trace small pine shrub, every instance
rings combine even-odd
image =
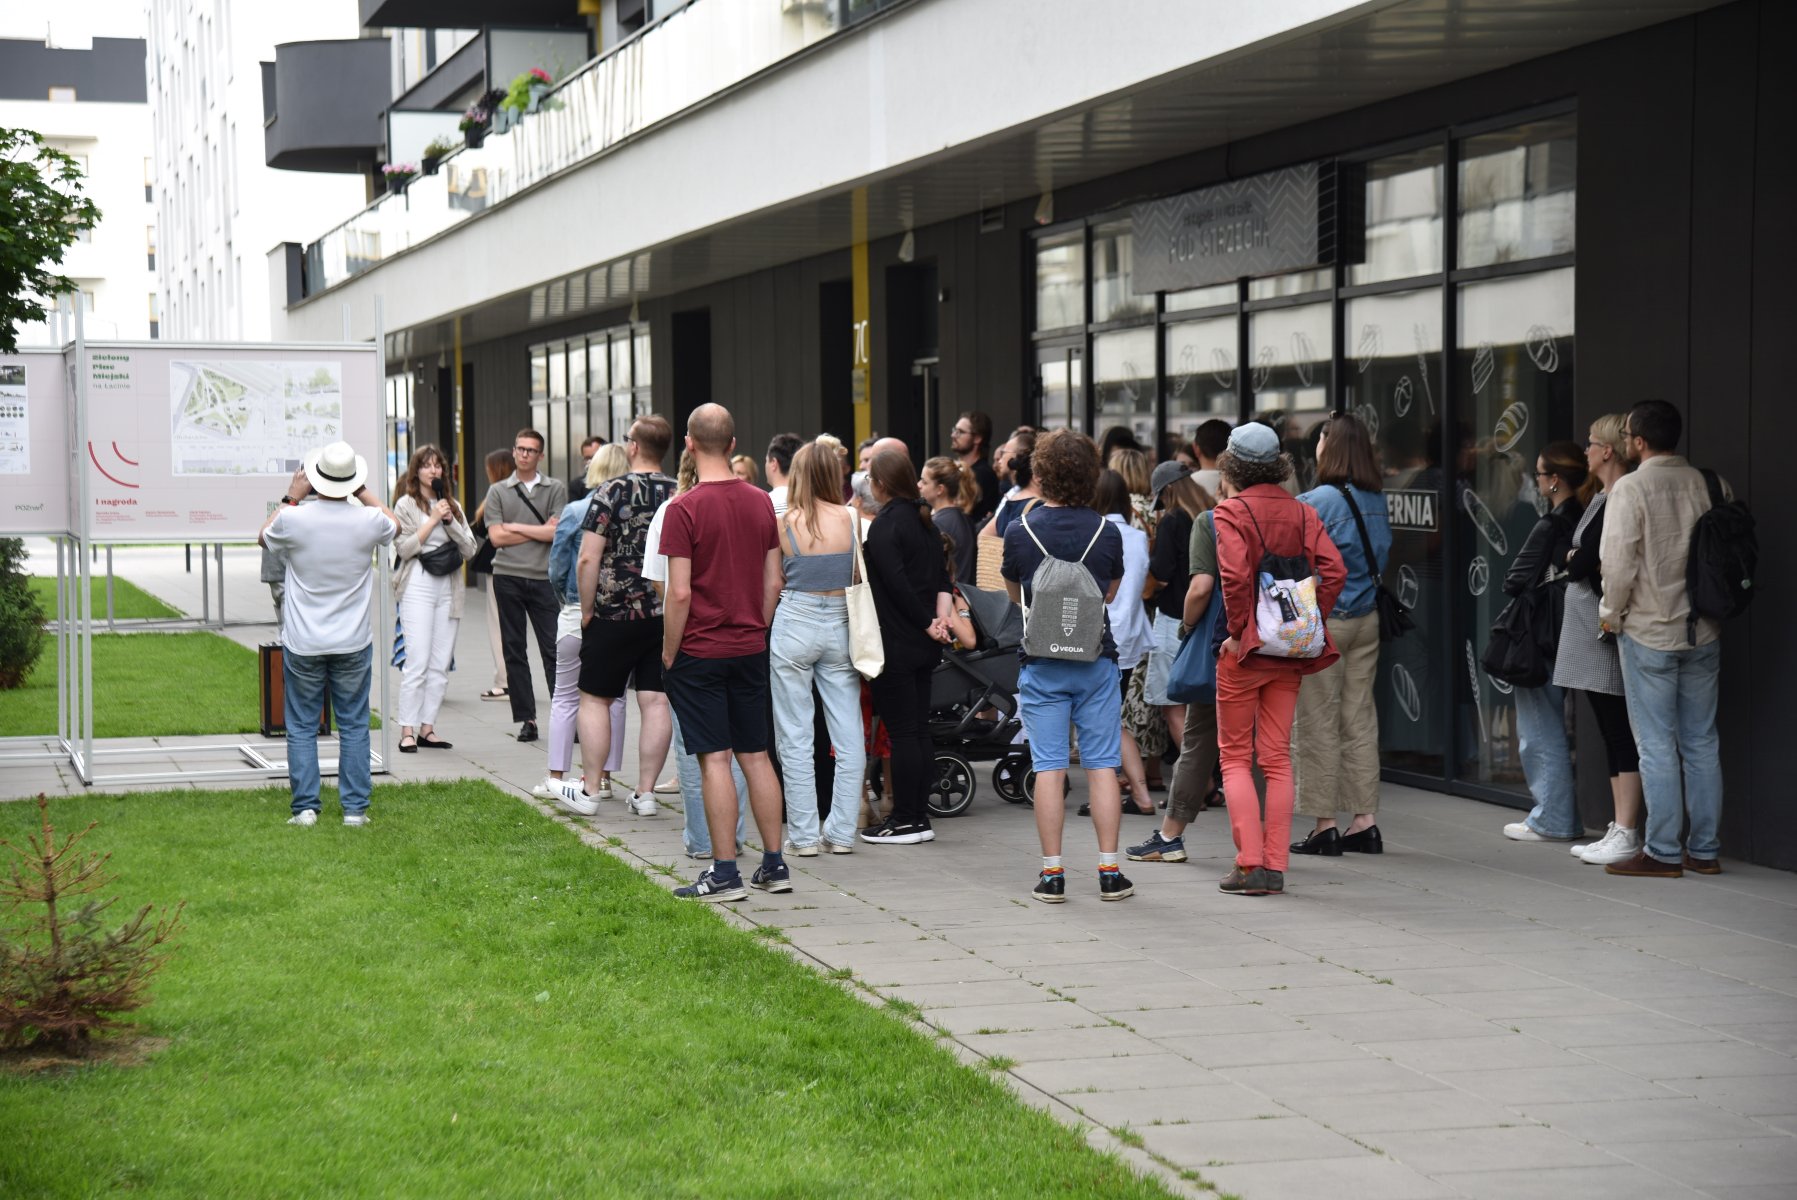
[[[23,540],[15,538],[0,538],[0,690],[10,690],[22,686],[42,652],[45,641],[44,628],[47,617],[29,588],[24,570],[25,550]]]
[[[0,929],[0,1049],[29,1046],[73,1054],[94,1035],[120,1027],[119,1015],[141,1008],[149,1002],[148,985],[171,951],[170,940],[180,929],[185,902],[151,920],[153,908],[147,904],[116,930],[104,930],[100,919],[116,898],[91,899],[117,878],[103,869],[111,856],[81,853],[80,844],[97,822],[57,843],[46,796],[38,795],[41,833],[28,838],[27,848],[0,841],[14,857],[8,877],[0,880],[0,899],[8,924]]]

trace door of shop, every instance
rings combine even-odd
[[[1035,394],[1038,427],[1044,429],[1067,427],[1090,433],[1084,369],[1084,349],[1083,340],[1039,344],[1036,348]]]

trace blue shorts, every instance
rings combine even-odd
[[[1107,657],[1089,664],[1034,659],[1021,667],[1019,684],[1019,702],[1033,766],[1038,772],[1065,770],[1070,763],[1069,726],[1077,728],[1082,766],[1089,770],[1116,769],[1121,765],[1122,704],[1117,663]]]

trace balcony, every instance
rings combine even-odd
[[[340,173],[367,173],[384,153],[385,133],[382,116],[389,103],[389,47],[386,38],[297,42],[276,46],[274,64],[262,63],[265,122],[265,160],[271,168]]]
[[[477,28],[489,23],[497,10],[490,0],[358,0],[361,26],[368,29],[411,28]],[[585,29],[587,22],[575,0],[510,0],[502,6],[505,19],[514,24]]]
[[[341,284],[574,166],[586,163],[790,57],[845,31],[853,24],[908,0],[695,0],[562,80],[536,109],[508,124],[502,115],[479,148],[462,149],[446,159],[438,175],[416,178],[405,193],[387,195],[306,247],[302,295],[309,297]],[[491,71],[510,70],[490,51]],[[493,75],[498,87],[511,78]],[[538,64],[518,61],[518,71]]]

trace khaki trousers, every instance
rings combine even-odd
[[[1212,789],[1219,756],[1216,708],[1213,704],[1192,703],[1186,706],[1184,730],[1179,758],[1176,763],[1169,791],[1168,816],[1188,824],[1203,810],[1205,797]]]
[[[1297,790],[1296,812],[1311,817],[1334,817],[1338,812],[1375,813],[1379,805],[1380,773],[1377,714],[1372,692],[1381,652],[1377,611],[1354,618],[1329,618],[1328,629],[1341,657],[1333,666],[1304,678],[1297,705],[1293,739]]]

